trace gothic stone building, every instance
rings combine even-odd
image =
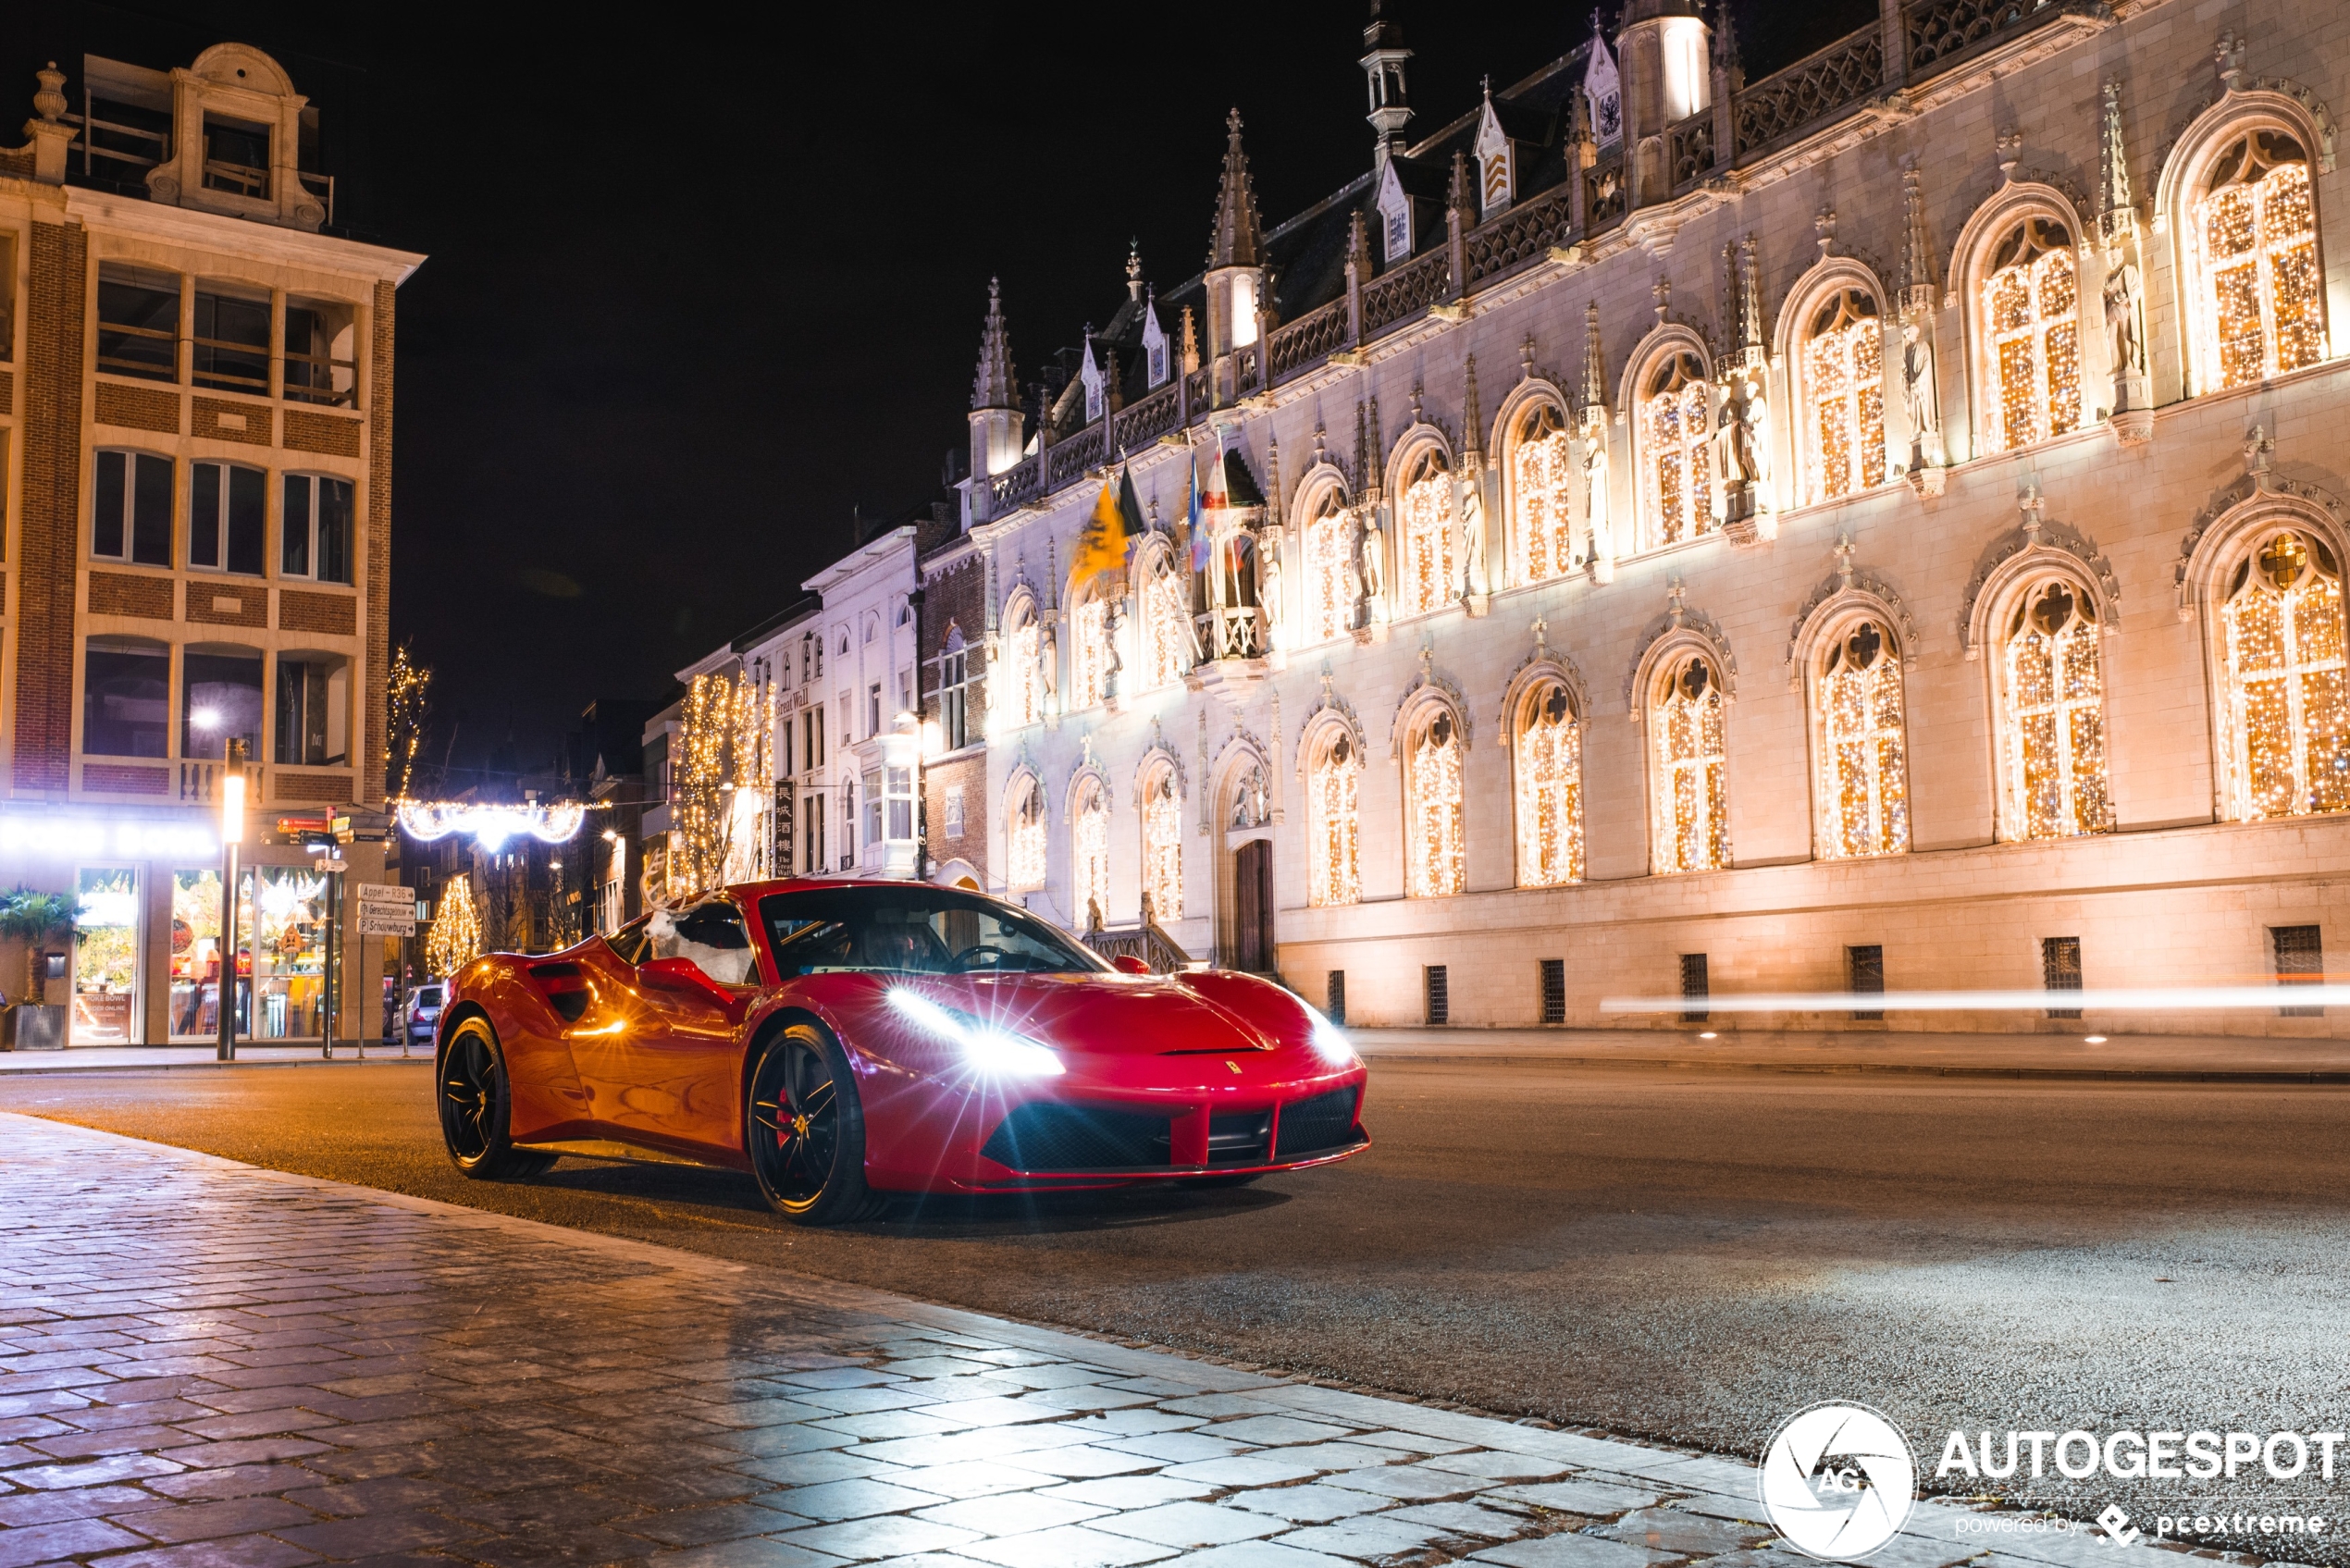
[[[1688,0],[1629,0],[1616,29],[1416,141],[1402,35],[1375,7],[1363,55],[1375,139],[1369,170],[1317,208],[1261,227],[1234,115],[1206,271],[1162,297],[1141,285],[1058,399],[1022,406],[1000,306],[991,305],[971,412],[971,534],[987,566],[989,880],[1068,925],[1134,923],[1144,910],[1191,953],[1279,974],[1357,1023],[1598,1024],[1606,996],[1861,989],[2133,987],[2309,974],[2350,934],[2350,693],[2345,690],[2343,569],[2350,556],[2349,370],[2333,355],[2331,320],[2350,306],[2350,213],[2331,106],[2350,93],[2350,13],[2320,0],[1886,0],[1880,22],[1757,82]],[[1122,573],[1068,573],[1085,521],[1129,475],[1144,520]],[[2233,1014],[2225,1021],[2135,1016],[2130,1027],[2307,1033],[2339,1022]],[[1984,1027],[1985,1014],[1895,1015],[1895,1027]]]
[[[424,258],[352,239],[334,227],[334,181],[316,167],[320,109],[260,50],[226,43],[171,70],[88,56],[42,72],[25,146],[0,150],[0,503],[6,574],[0,605],[0,884],[74,895],[76,925],[34,999],[70,1005],[73,1042],[154,1043],[213,1034],[219,956],[218,799],[230,741],[242,741],[249,805],[240,969],[252,977],[244,1029],[259,1038],[318,1037],[327,905],[303,834],[273,832],[278,821],[383,801],[395,290]],[[345,1030],[374,1032],[383,943],[354,941],[345,927]],[[382,881],[381,844],[356,844],[351,880]],[[13,961],[0,977],[12,1002],[26,996]]]

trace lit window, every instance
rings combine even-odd
[[[1040,630],[1032,606],[1023,603],[1014,616],[1014,623],[1006,636],[1007,661],[1003,690],[1007,722],[1015,726],[1035,722],[1042,715]]]
[[[1162,551],[1146,570],[1140,598],[1142,644],[1142,682],[1145,690],[1180,683],[1190,664],[1188,625],[1190,610],[1186,577],[1176,571],[1172,560]]]
[[[1993,360],[1991,385],[1997,404],[1992,436],[2001,449],[2012,451],[2078,428],[2083,417],[2077,264],[2071,237],[2061,223],[2034,216],[2016,226],[1994,252],[1991,275],[1983,288],[1985,336]]]
[[[1046,874],[1045,805],[1041,784],[1031,776],[1018,791],[1010,814],[1008,880],[1013,891],[1042,887]]]
[[[1342,732],[1333,732],[1317,747],[1308,775],[1309,904],[1322,907],[1355,904],[1360,899],[1358,805],[1361,762],[1350,737]]]
[[[1402,612],[1412,615],[1436,610],[1450,602],[1456,575],[1453,479],[1441,453],[1429,450],[1416,460],[1403,488],[1401,499]]]
[[[2307,155],[2297,141],[2280,131],[2263,130],[2236,141],[2219,156],[2195,207],[2192,243],[2204,276],[2197,326],[2208,375],[2216,370],[2213,390],[2237,387],[2319,362],[2325,356],[2322,286]]]
[[[1100,780],[1089,777],[1082,784],[1072,822],[1072,906],[1081,929],[1092,930],[1107,922],[1109,893],[1108,858],[1108,809]]]
[[[886,836],[893,841],[910,842],[915,838],[914,770],[910,766],[892,765],[884,770],[887,809]]]
[[[1465,892],[1464,791],[1462,745],[1456,722],[1449,710],[1441,710],[1416,729],[1407,754],[1406,895],[1417,897],[1441,896]]]
[[[1875,302],[1859,289],[1841,290],[1813,314],[1804,353],[1812,441],[1811,501],[1823,500],[1882,485],[1886,479],[1882,327]]]
[[[1173,769],[1163,766],[1144,791],[1144,883],[1150,898],[1153,920],[1169,923],[1182,919],[1181,853],[1181,810]]]
[[[2344,600],[2340,565],[2324,544],[2295,533],[2280,533],[2257,548],[2238,566],[2223,612],[2234,818],[2257,820],[2350,809],[2350,688],[2345,685]]]
[[[1070,709],[1073,710],[1101,704],[1107,699],[1110,653],[1107,597],[1097,591],[1073,608],[1070,617],[1072,670]]]
[[[1705,657],[1694,655],[1669,671],[1651,698],[1649,722],[1654,755],[1652,808],[1655,870],[1667,873],[1719,869],[1729,864],[1725,748],[1725,706],[1717,675]]]
[[[1580,728],[1566,688],[1554,681],[1532,695],[1523,707],[1514,759],[1519,850],[1518,882],[1522,886],[1548,886],[1582,881],[1585,872],[1580,771]]]
[[[940,661],[938,694],[942,746],[950,752],[970,744],[968,651],[958,631],[950,634],[946,652]]]
[[[1351,630],[1357,593],[1355,584],[1351,582],[1350,522],[1336,487],[1325,489],[1304,530],[1303,548],[1307,584],[1308,641],[1321,642],[1344,636]]]
[[[1573,562],[1569,498],[1575,471],[1563,414],[1553,403],[1538,403],[1521,425],[1512,463],[1512,510],[1511,566],[1515,582],[1536,582],[1568,573]]]
[[[2100,631],[2086,598],[2069,583],[2048,582],[2022,596],[2009,626],[2004,662],[2009,710],[2003,749],[2011,831],[2025,838],[2061,837],[2112,831],[2114,818],[2109,792],[2103,717]]]
[[[1901,661],[1879,625],[1865,621],[1828,646],[1816,679],[1814,701],[1821,734],[1817,749],[1822,854],[1828,858],[1900,853],[1910,847]]]
[[[1695,353],[1677,352],[1650,375],[1639,409],[1640,433],[1646,449],[1643,475],[1647,503],[1658,543],[1668,544],[1694,537],[1713,528],[1711,461],[1712,388]]]

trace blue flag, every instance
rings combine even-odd
[[[1206,571],[1209,558],[1209,542],[1205,524],[1195,461],[1189,468],[1189,492],[1187,503],[1187,526],[1190,542],[1190,567],[1194,573]]]

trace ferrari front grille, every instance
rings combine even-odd
[[[1272,1115],[1268,1110],[1244,1113],[1214,1114],[1210,1117],[1206,1164],[1211,1167],[1260,1165],[1266,1163]]]
[[[1093,1105],[1033,1103],[1018,1106],[1002,1121],[983,1148],[983,1155],[1008,1167],[1024,1171],[1103,1170],[1167,1167],[1172,1158],[1169,1117]]]
[[[1360,1142],[1355,1124],[1359,1090],[1352,1086],[1288,1104],[1280,1109],[1275,1159],[1282,1161],[1306,1157],[1315,1154],[1343,1148]]]

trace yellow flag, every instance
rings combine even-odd
[[[1102,573],[1118,570],[1123,566],[1126,553],[1123,522],[1115,482],[1106,479],[1099,500],[1077,540],[1071,555],[1071,575],[1081,582]]]

